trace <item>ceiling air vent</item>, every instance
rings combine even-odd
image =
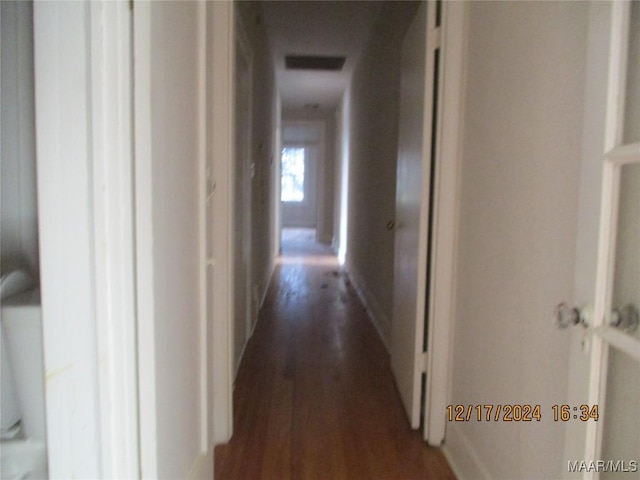
[[[341,56],[320,56],[298,55],[285,55],[285,64],[287,69],[292,70],[318,70],[337,71],[341,70],[347,57]]]

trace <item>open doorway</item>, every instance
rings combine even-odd
[[[33,4],[29,2],[3,1],[0,6],[1,36],[0,101],[2,108],[0,135],[2,142],[0,152],[1,179],[0,262],[0,333],[1,373],[0,438],[2,442],[2,457],[0,472],[1,478],[48,478],[43,349],[43,329],[40,287],[40,252],[38,222],[35,114]]]
[[[307,112],[303,110],[283,111],[280,165],[280,187],[279,192],[281,253],[285,253],[288,245],[295,236],[297,244],[303,238],[308,238],[311,243],[323,244],[328,252],[333,240],[334,210],[335,130],[335,111],[331,109]],[[305,229],[304,234],[295,230]]]

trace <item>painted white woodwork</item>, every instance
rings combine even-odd
[[[2,141],[0,145],[1,216],[0,247],[3,273],[18,268],[29,269],[32,276],[37,279],[39,275],[36,178],[34,98],[33,19],[33,2],[5,1],[0,4],[0,14],[2,25],[0,84]]]
[[[609,325],[612,309],[624,306],[620,301],[638,303],[640,297],[636,282],[623,281],[638,276],[632,270],[638,265],[637,230],[638,221],[637,174],[631,167],[637,169],[640,162],[640,143],[630,143],[638,140],[637,81],[627,84],[627,79],[637,79],[639,69],[638,54],[638,25],[640,14],[633,2],[619,2],[601,6],[592,6],[590,39],[591,69],[607,72],[586,92],[600,117],[598,122],[585,123],[585,137],[597,137],[596,145],[585,145],[585,154],[598,169],[601,176],[600,199],[597,251],[593,248],[578,260],[586,262],[595,258],[595,271],[587,279],[592,287],[588,302],[594,305],[588,329],[574,334],[580,341],[581,348],[572,348],[570,370],[573,381],[568,390],[568,401],[599,406],[600,420],[568,429],[565,441],[565,462],[577,459],[588,461],[601,459],[612,460],[609,449],[621,444],[626,448],[638,444],[637,425],[629,431],[630,418],[621,421],[632,404],[628,401],[621,403],[619,398],[638,399],[638,385],[637,372],[640,365],[640,341],[636,335],[624,333]],[[568,478],[598,479],[601,475],[597,470],[564,475]],[[594,215],[594,203],[581,202],[580,209]],[[620,271],[621,263],[630,275]],[[596,232],[591,230],[592,243]],[[626,128],[625,121],[633,127]]]
[[[212,270],[214,265],[212,229],[213,199],[214,186],[212,179],[213,171],[212,156],[209,152],[208,134],[210,107],[208,90],[208,80],[209,54],[207,33],[209,18],[207,3],[201,0],[198,4],[198,104],[202,106],[198,111],[198,157],[199,239],[199,319],[200,341],[199,348],[200,360],[199,364],[200,450],[199,461],[192,471],[191,477],[211,478],[213,474],[212,456],[213,452],[212,436],[213,432],[213,391],[211,378],[213,338],[212,339],[213,309],[214,304]]]
[[[396,188],[396,217],[393,298],[393,312],[391,328],[391,365],[402,400],[413,429],[420,427],[420,401],[423,367],[420,363],[423,346],[425,318],[427,247],[430,171],[430,141],[433,84],[424,80],[433,76],[433,51],[425,45],[427,22],[427,4],[422,4],[406,34],[402,49],[400,101],[400,115]]]
[[[233,320],[234,316],[233,277],[233,183],[235,178],[232,161],[234,149],[233,126],[233,106],[234,92],[233,73],[235,41],[234,32],[234,8],[232,2],[214,2],[209,5],[211,27],[207,32],[211,39],[211,64],[209,69],[211,90],[211,141],[210,146],[213,157],[213,180],[215,185],[213,210],[214,222],[222,227],[213,229],[213,251],[215,262],[213,276],[213,293],[214,297],[213,312],[214,319],[213,338],[214,343],[213,356],[213,411],[214,443],[225,443],[231,438],[233,425],[232,406],[233,362]]]
[[[426,377],[423,438],[431,445],[438,446],[445,440],[446,418],[442,413],[450,401],[450,369],[455,311],[455,282],[460,167],[463,116],[462,99],[464,84],[464,65],[466,50],[466,6],[464,2],[446,2],[442,4],[441,49],[440,87],[439,100],[436,161],[438,166],[435,173],[434,189],[433,246],[429,309],[428,342],[427,349],[430,361]]]
[[[201,2],[135,3],[134,24],[134,46],[136,162],[135,167],[138,318],[138,344],[140,414],[140,475],[144,478],[182,478],[211,476],[212,447],[204,445],[207,416],[203,406],[203,391],[208,390],[203,379],[211,374],[202,358],[208,356],[201,338],[206,319],[202,318],[203,264],[202,252],[203,192],[203,138],[206,104],[203,93],[205,72],[202,65],[206,8]]]
[[[89,58],[84,44],[89,33],[89,4],[38,3],[34,7],[34,47],[36,71],[37,153],[42,305],[45,352],[46,394],[49,473],[52,478],[91,477],[100,477],[100,425],[96,337],[92,224],[91,158],[87,155],[91,148]]]
[[[102,476],[109,478],[134,478],[139,473],[137,342],[135,302],[135,271],[133,161],[133,129],[132,17],[130,7],[123,3],[95,2],[90,4],[91,38],[91,78],[92,174],[95,271],[95,306],[100,404],[100,423],[102,455]]]
[[[136,277],[138,345],[139,393],[139,404],[141,408],[139,419],[140,457],[140,472],[142,477],[150,478],[157,475],[156,414],[156,381],[155,370],[156,358],[154,320],[155,310],[154,289],[153,253],[151,249],[138,247],[151,245],[153,241],[153,224],[150,212],[153,208],[152,185],[152,159],[151,84],[152,68],[151,64],[152,32],[150,3],[141,3],[136,6],[134,18],[134,111],[135,147],[135,176],[136,242]]]
[[[131,32],[131,13],[127,4],[106,2],[82,3],[48,2],[34,4],[34,35],[36,106],[36,129],[43,327],[44,335],[49,475],[53,478],[137,477],[139,470],[134,255],[133,192]]]

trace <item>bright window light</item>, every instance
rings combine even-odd
[[[282,153],[282,168],[281,191],[281,202],[301,202],[304,200],[305,160],[305,148],[283,148]]]

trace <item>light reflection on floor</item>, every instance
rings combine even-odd
[[[338,261],[337,257],[333,256],[279,256],[276,263],[285,265],[288,264],[305,264],[309,265],[332,266],[338,266]]]
[[[328,266],[338,266],[338,260],[330,245],[319,243],[316,239],[316,230],[309,228],[283,228],[282,232],[281,249],[281,255],[277,258],[277,263],[282,264],[300,264]]]

